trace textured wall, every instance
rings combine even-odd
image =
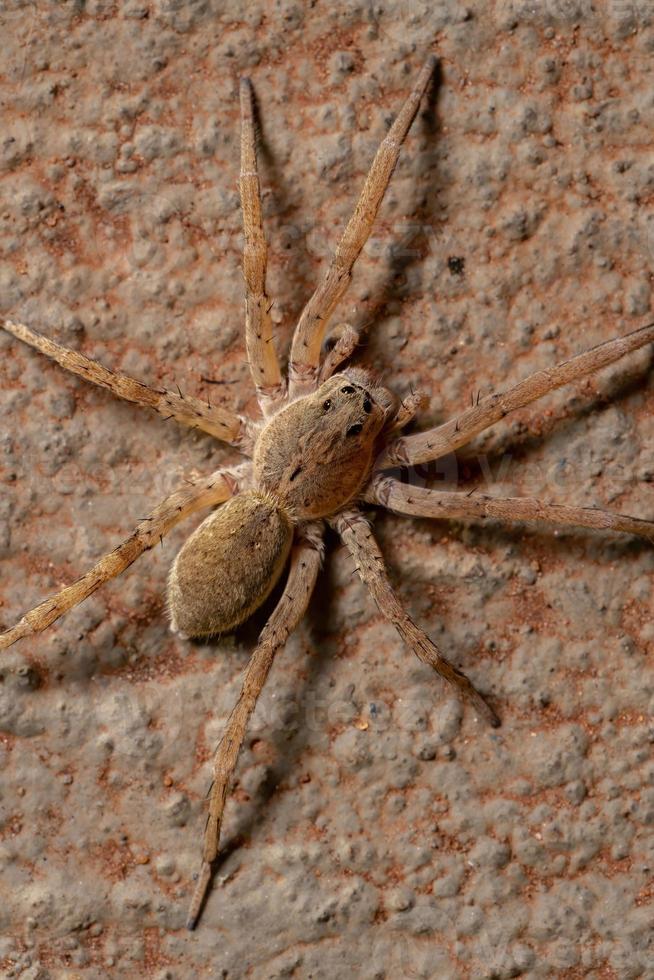
[[[198,932],[182,928],[193,875],[197,868],[210,754],[234,699],[262,617],[232,639],[192,646],[168,634],[163,596],[167,568],[190,523],[43,635],[3,654],[0,690],[0,974],[26,978],[304,978],[653,977],[651,941],[654,801],[651,716],[654,554],[646,542],[588,532],[421,521],[386,516],[375,521],[394,578],[412,614],[493,700],[504,726],[492,733],[408,652],[374,608],[335,539],[309,617],[277,661],[240,760],[225,826],[225,858]],[[137,377],[255,410],[243,349],[238,196],[238,74],[251,73],[261,108],[269,283],[281,350],[286,351],[295,319],[345,221],[372,155],[428,50],[441,56],[442,83],[413,126],[375,232],[338,316],[370,329],[360,360],[380,370],[401,395],[418,385],[432,396],[421,424],[433,423],[489,391],[645,322],[650,306],[654,224],[653,86],[654,8],[646,0],[497,2],[219,2],[212,0],[1,4],[0,310]],[[0,338],[1,424],[0,623],[8,627],[21,612],[86,569],[189,472],[205,473],[235,454],[72,378],[17,341]],[[519,413],[430,475],[459,483],[654,517],[654,393],[648,350]]]

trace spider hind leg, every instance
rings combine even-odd
[[[473,686],[468,677],[443,657],[437,647],[429,638],[412,620],[400,602],[388,578],[383,557],[373,536],[368,522],[360,511],[353,509],[341,513],[331,522],[354,558],[361,578],[369,589],[380,611],[395,627],[402,638],[421,661],[432,667],[467,699],[492,727],[499,727],[502,722],[484,698]]]
[[[214,757],[212,783],[209,796],[209,810],[204,839],[202,863],[188,913],[186,925],[189,930],[194,929],[203,906],[211,877],[213,864],[218,856],[223,813],[230,781],[244,740],[248,723],[266,681],[275,655],[302,619],[313,591],[323,556],[322,524],[314,521],[298,530],[292,552],[288,577],[284,591],[261,635],[247,667],[240,696],[229,717]]]

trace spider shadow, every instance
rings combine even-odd
[[[457,463],[438,461],[418,469],[420,484],[438,490],[473,493],[477,488],[493,496],[493,483],[487,485],[489,474],[500,473],[507,459],[517,468],[532,453],[542,449],[544,441],[554,437],[568,437],[582,423],[627,400],[643,394],[654,366],[654,351],[643,368],[623,370],[612,379],[604,392],[576,405],[565,415],[559,414],[547,420],[538,434],[529,431],[519,434],[503,434],[496,439],[488,450],[472,451],[457,456]],[[471,518],[468,522],[462,519],[447,519],[447,528],[461,540],[467,538],[470,545],[491,548],[500,544],[524,545],[526,536],[535,553],[546,546],[549,554],[558,560],[569,557],[571,539],[588,557],[599,561],[627,559],[651,552],[651,542],[636,536],[613,534],[565,525],[561,526],[519,521],[513,526],[496,519]],[[435,520],[428,518],[412,518],[418,527],[433,530]],[[397,470],[396,475],[405,482],[411,482],[412,476],[409,470]]]
[[[488,479],[489,474],[501,472],[507,461],[517,467],[522,462],[526,462],[530,454],[543,449],[543,444],[552,439],[566,439],[573,435],[582,422],[596,418],[609,409],[645,393],[654,370],[654,352],[651,352],[646,366],[635,370],[631,368],[621,372],[612,379],[604,392],[592,396],[583,402],[577,397],[574,404],[564,414],[560,413],[545,419],[538,434],[528,431],[520,433],[486,434],[490,445],[486,450],[482,447],[478,453],[466,446],[467,452],[460,455],[458,461],[465,474],[462,483],[472,486],[479,486]],[[492,485],[484,488],[492,493]]]
[[[398,312],[404,299],[421,286],[420,264],[431,249],[434,230],[434,214],[443,189],[443,180],[438,176],[442,158],[442,148],[434,138],[442,128],[437,109],[438,94],[443,83],[442,65],[439,60],[424,95],[424,108],[418,112],[417,119],[426,137],[425,146],[420,152],[421,172],[426,174],[425,187],[417,193],[413,184],[411,195],[401,210],[409,222],[408,232],[389,248],[389,259],[383,272],[377,275],[368,291],[379,298],[368,308],[365,323],[356,325],[360,333],[362,345],[367,343],[370,355],[382,357],[383,343],[375,330],[370,333],[371,328],[386,316]],[[409,276],[410,270],[417,269],[417,276]]]
[[[264,125],[265,115],[262,111],[257,90],[253,85],[253,113],[258,155],[264,166],[259,168],[262,185],[262,206],[264,227],[268,229],[269,258],[273,256],[272,274],[275,270],[275,258],[292,253],[292,263],[280,263],[281,267],[271,286],[270,267],[268,273],[270,295],[278,298],[281,310],[286,312],[281,323],[274,325],[279,357],[285,359],[297,313],[308,297],[306,285],[316,274],[308,249],[293,246],[302,242],[305,237],[298,214],[302,205],[301,182],[286,179],[287,169],[280,165],[267,137]],[[282,240],[282,248],[277,252],[270,247],[273,234]],[[266,207],[266,199],[270,200],[271,205]]]
[[[400,482],[422,486],[428,483],[435,489],[459,492],[482,490],[492,495],[495,482],[505,480],[523,463],[528,464],[530,454],[544,450],[547,439],[562,442],[565,449],[566,440],[575,436],[582,422],[599,417],[604,412],[625,402],[646,394],[654,380],[654,350],[645,365],[638,367],[631,366],[615,374],[602,392],[588,396],[575,394],[568,405],[558,407],[557,413],[541,417],[539,432],[530,431],[524,423],[519,423],[519,431],[498,431],[492,426],[458,451],[421,464],[395,469],[392,473]],[[419,418],[412,421],[405,429],[406,434],[422,429]],[[433,424],[437,426],[452,418],[441,413],[436,414]],[[565,452],[558,460],[567,462]]]
[[[564,526],[538,526],[525,520],[508,524],[499,519],[481,519],[445,518],[437,522],[450,539],[454,538],[467,548],[480,548],[491,553],[496,548],[511,546],[524,555],[535,558],[546,553],[555,564],[569,562],[572,556],[603,564],[631,560],[635,561],[652,553],[652,545],[647,539],[597,530]],[[417,530],[434,534],[434,519],[412,517]]]

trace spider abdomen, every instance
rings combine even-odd
[[[233,498],[205,519],[183,545],[172,566],[168,584],[168,601],[172,629],[190,637],[206,637],[230,631],[246,620],[267,597],[281,574],[290,550],[293,533],[291,523],[279,506],[268,494],[255,491],[247,491]]]

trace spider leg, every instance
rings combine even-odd
[[[296,398],[314,390],[318,380],[321,345],[328,322],[335,307],[349,285],[353,267],[369,236],[380,205],[396,164],[401,147],[418,109],[420,101],[434,71],[437,58],[430,56],[419,73],[416,83],[385,138],[380,144],[352,216],[337,247],[330,266],[302,312],[293,340],[289,368],[290,396]]]
[[[252,85],[249,79],[242,78],[240,84],[241,130],[241,166],[239,182],[245,240],[243,267],[246,290],[246,344],[249,364],[256,388],[258,400],[264,414],[268,416],[285,396],[285,386],[274,345],[270,313],[271,303],[266,293],[267,246],[263,230],[260,185],[257,167]]]
[[[194,511],[222,503],[237,492],[244,475],[242,467],[231,470],[218,470],[193,484],[186,485],[170,495],[152,511],[149,516],[139,521],[134,531],[113,551],[99,560],[93,568],[76,581],[27,612],[15,626],[0,634],[0,650],[4,650],[23,637],[41,632],[65,613],[83,601],[107,581],[119,575],[133,563],[143,552],[152,548],[169,530]]]
[[[500,726],[500,720],[482,696],[475,689],[467,677],[442,656],[435,644],[428,637],[411,619],[402,606],[389,581],[383,557],[366,518],[358,510],[352,509],[341,513],[330,521],[353,556],[360,576],[370,591],[380,611],[395,627],[402,638],[418,657],[422,661],[432,667],[474,705],[475,709],[494,727]]]
[[[334,345],[324,358],[319,375],[319,385],[329,379],[353,353],[359,344],[360,336],[357,330],[347,323],[337,324],[331,335],[335,340]]]
[[[212,865],[218,854],[222,819],[229,783],[245,736],[247,725],[264,685],[276,653],[299,623],[305,612],[315,585],[323,555],[322,526],[318,521],[299,529],[291,554],[289,573],[284,592],[261,634],[256,648],[248,664],[239,698],[230,715],[214,757],[213,778],[209,799],[209,812],[204,838],[202,862],[197,884],[192,898],[186,923],[189,930],[194,928],[200,913],[211,877]]]
[[[126,375],[107,369],[96,361],[65,347],[22,324],[6,319],[0,321],[0,327],[53,360],[63,368],[88,381],[111,391],[120,398],[153,409],[167,419],[172,418],[184,425],[204,431],[225,442],[235,446],[245,453],[251,440],[248,431],[248,421],[226,409],[210,406],[197,398],[163,389],[154,389]]]
[[[451,420],[430,430],[401,438],[389,443],[381,455],[375,468],[382,469],[400,465],[415,464],[437,459],[467,444],[472,438],[512,412],[529,404],[558,387],[593,373],[654,340],[654,324],[649,324],[626,335],[601,344],[553,367],[533,374],[504,392],[498,392],[486,397]]]
[[[403,484],[392,478],[379,475],[372,482],[365,495],[367,502],[379,504],[398,514],[426,517],[475,519],[496,518],[507,521],[541,522],[628,533],[644,537],[654,544],[654,522],[593,508],[577,507],[552,503],[529,497],[492,497],[481,495],[472,496],[459,492],[446,492]]]

